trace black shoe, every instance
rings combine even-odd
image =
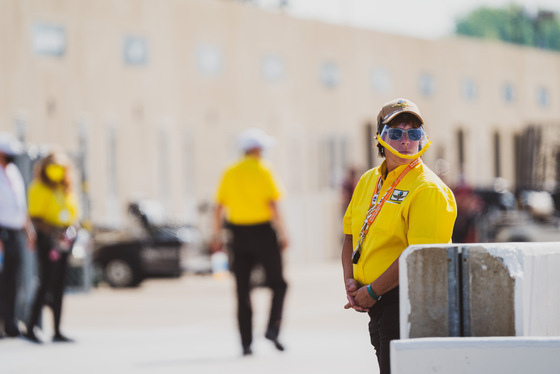
[[[23,337],[30,341],[37,344],[42,344],[43,342],[37,337],[33,331],[33,329],[29,329]]]
[[[74,342],[74,340],[63,335],[59,333],[59,334],[54,335],[53,340],[53,342]]]
[[[245,356],[252,355],[253,353],[250,346],[243,346],[243,356]]]
[[[277,350],[282,351],[286,350],[285,349],[283,345],[279,342],[277,336],[273,335],[270,331],[265,334],[265,338],[272,341],[274,344]]]
[[[11,328],[7,328],[6,331],[6,335],[9,337],[17,337],[21,335],[21,334],[18,328],[17,327],[13,327]]]

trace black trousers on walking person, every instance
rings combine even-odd
[[[2,269],[0,272],[0,320],[4,325],[3,329],[8,336],[19,336],[18,324],[15,311],[16,309],[16,298],[19,285],[21,262],[22,253],[25,247],[25,235],[24,230],[16,230],[0,227],[0,238],[4,247],[4,257]],[[0,326],[0,338],[2,335],[2,329]]]
[[[372,307],[369,312],[370,319],[369,326],[369,330],[371,342],[375,349],[380,370],[380,374],[390,374],[390,340],[399,339],[400,335],[399,316],[399,287],[396,288],[384,294],[379,302]]]
[[[270,222],[256,225],[227,225],[232,233],[231,255],[233,255],[232,268],[236,281],[238,308],[238,323],[243,347],[249,347],[252,342],[252,308],[250,296],[251,286],[251,273],[256,264],[261,264],[266,274],[266,286],[272,289],[272,300],[266,335],[276,339],[279,334],[287,285],[283,277],[283,269],[281,255],[276,234]]]
[[[32,330],[38,323],[43,308],[46,304],[52,309],[55,335],[59,335],[62,310],[62,304],[66,281],[67,265],[69,252],[58,252],[60,258],[56,259],[51,258],[50,253],[54,246],[54,244],[50,236],[37,231],[37,254],[39,269],[39,286],[36,292],[32,306],[31,315],[27,325],[28,330]]]

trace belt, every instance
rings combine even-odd
[[[23,229],[23,228],[16,229],[12,228],[10,228],[3,226],[0,225],[0,231],[4,231],[13,232],[11,233],[17,232]]]
[[[0,227],[0,240],[5,241],[9,239],[10,237],[14,235],[24,229],[14,229],[1,226]]]

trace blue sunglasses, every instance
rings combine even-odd
[[[391,128],[387,130],[388,138],[393,141],[397,141],[401,139],[404,133],[406,132],[408,138],[412,141],[419,141],[422,137],[423,134],[422,130],[418,129],[409,129]]]

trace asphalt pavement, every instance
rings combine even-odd
[[[268,289],[258,288],[253,291],[254,327],[253,356],[242,356],[235,315],[234,282],[230,275],[220,276],[187,274],[175,279],[152,279],[144,281],[139,288],[118,290],[102,285],[86,293],[71,293],[66,295],[63,316],[62,331],[68,336],[75,339],[75,343],[52,343],[51,312],[45,308],[43,336],[45,343],[38,345],[19,338],[0,338],[0,374],[35,373],[117,373],[122,374],[135,373],[245,373],[334,373],[353,372],[378,373],[374,350],[370,345],[367,330],[368,315],[342,309],[345,302],[340,263],[335,261],[318,264],[286,264],[286,276],[289,286],[280,341],[287,347],[284,352],[277,351],[271,342],[264,338],[270,295]]]

